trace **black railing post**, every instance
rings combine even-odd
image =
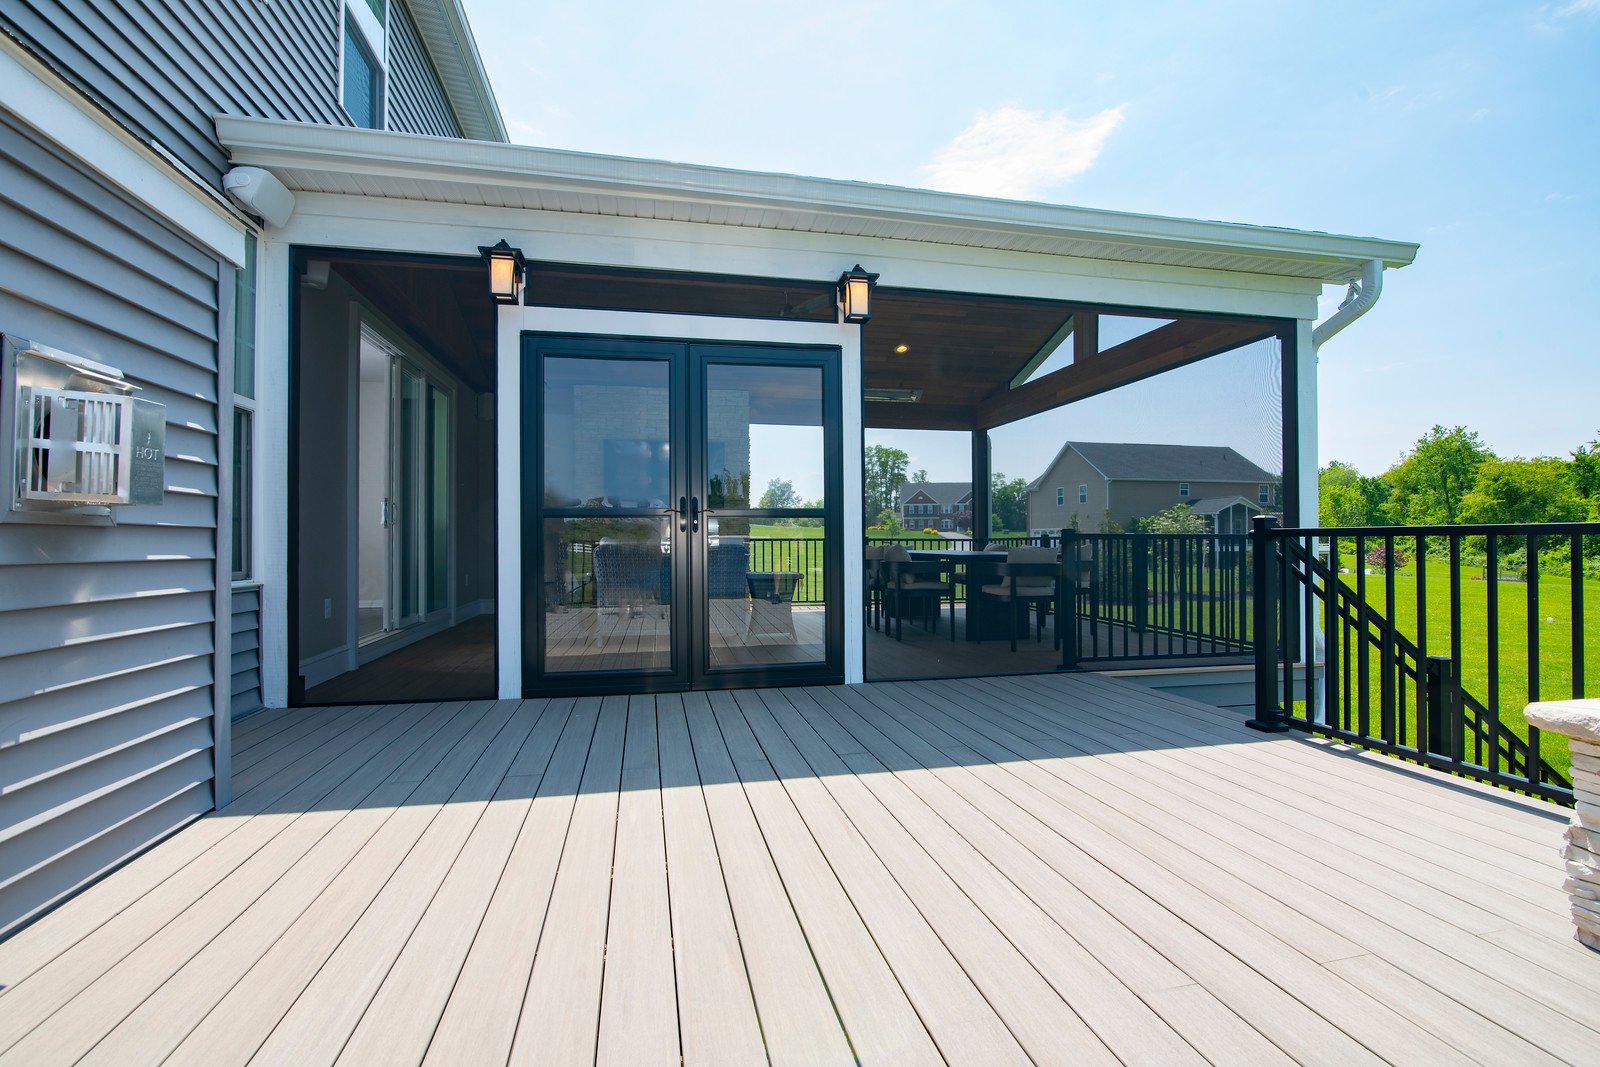
[[[1135,533],[1132,544],[1130,575],[1130,595],[1132,602],[1134,631],[1142,635],[1148,627],[1149,607],[1149,549],[1147,535]]]
[[[1453,722],[1451,692],[1454,680],[1453,664],[1450,656],[1428,656],[1425,661],[1426,687],[1426,706],[1422,713],[1425,717],[1425,729],[1419,730],[1427,752],[1448,759],[1455,759],[1455,745],[1452,738],[1452,729],[1458,729]]]
[[[1276,556],[1275,531],[1279,525],[1276,519],[1267,515],[1252,516],[1250,535],[1252,558],[1252,626],[1255,668],[1255,716],[1244,725],[1264,732],[1281,732],[1289,729],[1283,719],[1287,709],[1280,709],[1277,702],[1277,679],[1280,668],[1275,595],[1278,590],[1272,562]]]
[[[1060,532],[1060,553],[1059,557],[1057,634],[1060,638],[1062,650],[1061,669],[1076,669],[1079,664],[1078,580],[1079,568],[1079,544],[1077,531],[1063,528]]]

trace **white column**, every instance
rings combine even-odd
[[[497,593],[495,610],[498,647],[497,695],[502,699],[519,699],[523,694],[522,534],[522,489],[521,333],[526,309],[516,306],[502,306],[498,309],[496,404],[496,457],[497,509],[496,513]]]

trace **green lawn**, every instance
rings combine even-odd
[[[1527,726],[1521,710],[1534,695],[1529,690],[1528,583],[1502,579],[1497,582],[1499,713],[1503,722],[1519,736],[1526,736]],[[1573,696],[1573,619],[1570,581],[1567,576],[1541,576],[1538,582],[1538,699],[1564,699]],[[1396,571],[1394,624],[1406,637],[1416,640],[1419,618],[1426,618],[1428,655],[1448,655],[1452,650],[1449,562],[1429,559],[1425,564],[1422,601],[1419,606],[1417,565],[1414,560]],[[1464,688],[1486,704],[1489,698],[1489,583],[1482,567],[1463,564],[1461,568],[1461,657]],[[1590,624],[1581,635],[1584,658],[1583,693],[1600,695],[1600,625]],[[1541,750],[1545,759],[1565,775],[1570,762],[1565,737],[1541,734]],[[1375,567],[1365,578],[1365,598],[1380,612],[1387,610],[1385,572]],[[1600,610],[1600,582],[1582,581],[1581,588],[1585,612],[1592,620]],[[1341,578],[1354,589],[1360,581],[1353,555],[1343,554],[1341,564],[1352,571]]]

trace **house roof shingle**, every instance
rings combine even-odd
[[[1045,473],[1055,466],[1067,449],[1073,449],[1109,480],[1223,482],[1270,482],[1276,477],[1230,447],[1218,446],[1087,442],[1067,441],[1047,467]],[[1044,474],[1029,484],[1030,491],[1037,490]]]
[[[897,493],[897,503],[902,505],[919,491],[929,496],[935,503],[955,505],[962,502],[971,495],[971,482],[929,482],[919,483],[906,482],[901,485]]]

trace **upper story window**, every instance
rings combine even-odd
[[[1258,487],[1258,503],[1265,505],[1270,503],[1270,486],[1266,484],[1260,484]]]
[[[1064,505],[1065,501],[1065,491],[1064,487],[1058,487],[1056,491],[1056,501],[1058,506]]]
[[[341,58],[341,103],[354,125],[374,129],[383,128],[387,54],[385,24],[386,0],[349,0],[344,9]]]
[[[1179,497],[1187,498],[1190,494],[1190,484],[1187,482],[1181,482],[1179,485]]]
[[[1087,503],[1088,495],[1088,486],[1084,483],[1080,483],[1078,487],[1078,502],[1082,504]]]

